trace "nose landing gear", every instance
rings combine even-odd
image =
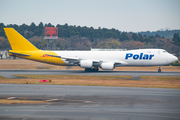
[[[158,72],[161,72],[161,67],[163,66],[159,66]]]

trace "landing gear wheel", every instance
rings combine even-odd
[[[85,68],[85,72],[98,72],[99,71],[98,67],[96,68]]]
[[[92,71],[91,68],[85,68],[85,72],[91,72]]]
[[[93,73],[94,72],[98,72],[99,71],[98,67],[96,68],[91,69]]]
[[[158,72],[161,72],[161,67],[163,66],[159,66]]]

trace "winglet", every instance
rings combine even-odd
[[[18,32],[12,28],[4,28],[4,30],[11,46],[12,50],[38,50],[38,48],[37,48],[26,39],[20,34]]]

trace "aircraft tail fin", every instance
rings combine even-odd
[[[34,50],[40,50],[37,48],[26,39],[14,29],[12,28],[4,28],[4,30],[11,46],[12,50],[29,50],[27,51],[31,50],[29,51]]]

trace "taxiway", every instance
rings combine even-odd
[[[123,119],[134,120],[144,119],[149,120],[161,120],[180,119],[180,89],[169,89],[147,88],[139,88],[117,87],[111,87],[89,86],[72,86],[50,85],[43,85],[21,84],[0,84],[0,99],[13,99],[28,98],[31,100],[45,100],[49,103],[37,104],[20,104],[0,105],[0,119],[5,120],[13,119],[20,120],[24,119],[29,120],[35,119],[44,120],[54,119],[67,120],[110,120],[108,119],[115,120]],[[0,75],[9,78],[16,78],[15,74],[24,74],[63,75],[126,75],[130,75],[134,77],[146,75],[155,76],[180,76],[180,72],[169,72],[165,71],[160,73],[152,71],[108,71],[90,72],[86,72],[79,70],[0,70]]]
[[[107,71],[91,72],[86,72],[82,70],[0,70],[0,76],[3,76],[7,78],[16,78],[16,77],[12,75],[23,74],[31,74],[38,75],[36,74],[46,75],[115,75],[120,76],[127,75],[135,77],[144,76],[180,76],[180,72],[168,71],[162,71],[161,73],[154,71]]]
[[[180,89],[169,89],[147,88],[139,88],[117,87],[110,87],[88,86],[71,86],[49,85],[43,85],[21,84],[0,84],[0,98],[3,99],[11,98],[12,99],[27,98],[27,97],[33,100],[49,100],[49,103],[37,104],[22,104],[0,105],[0,119],[5,120],[13,119],[20,120],[24,119],[29,120],[35,119],[42,120],[58,120],[56,119],[65,120],[114,120],[124,119],[133,120],[145,119],[148,120],[172,120],[170,119],[176,120],[180,119]]]

